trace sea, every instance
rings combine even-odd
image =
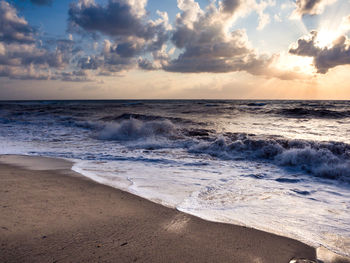
[[[315,247],[322,246],[342,255],[350,256],[350,101],[303,101],[209,100],[93,100],[87,101],[0,101],[0,154],[19,154],[62,158],[73,161],[73,170],[97,182],[121,189],[161,204],[207,220],[241,225],[297,239]]]

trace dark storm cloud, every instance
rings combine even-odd
[[[296,55],[314,57],[313,63],[316,68],[318,73],[325,74],[331,68],[341,65],[346,65],[350,64],[350,42],[346,36],[341,36],[336,40],[333,43],[332,47],[327,47],[321,48],[317,46],[317,31],[312,31],[310,39],[299,39],[297,43],[297,47],[289,49],[289,52]]]
[[[0,41],[7,43],[33,43],[34,41],[33,33],[34,31],[32,27],[30,27],[25,19],[18,16],[16,9],[7,2],[3,1],[0,1]]]
[[[30,0],[31,2],[32,3],[38,5],[51,5],[53,1],[54,0]]]

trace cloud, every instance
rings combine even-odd
[[[30,0],[31,3],[38,5],[51,5],[53,0]]]
[[[269,6],[274,6],[275,4],[275,2],[270,0],[269,2],[262,1],[259,3],[255,3],[255,9],[258,15],[258,25],[257,30],[261,30],[265,28],[266,25],[270,23],[270,17],[268,14],[264,13],[265,9]]]
[[[158,70],[166,68],[169,65],[170,57],[174,52],[176,48],[173,48],[168,51],[167,52],[167,47],[168,46],[164,45],[161,50],[159,50],[152,52],[152,55],[153,61],[148,60],[150,59],[140,57],[138,60],[138,67],[144,70]]]
[[[28,22],[24,18],[17,16],[17,10],[6,1],[0,1],[0,41],[7,43],[33,43],[34,39],[33,32],[34,32],[33,28],[29,26]]]
[[[14,76],[15,72],[20,72],[20,70],[16,70],[12,67],[24,67],[32,64],[45,65],[56,67],[62,62],[62,58],[58,52],[54,53],[50,53],[43,49],[36,48],[34,36],[34,30],[24,18],[18,16],[15,8],[5,1],[0,1],[0,65],[2,65],[2,76],[8,71],[10,76]],[[31,72],[32,68],[30,68]]]
[[[54,75],[55,71],[64,69],[70,63],[70,57],[68,53],[56,47],[56,49],[52,51],[43,48],[39,48],[33,44],[7,44],[0,42],[0,58],[1,76],[6,76],[7,73],[9,78],[24,78],[24,76],[30,76],[31,79],[55,79]],[[44,77],[45,73],[47,77]]]
[[[220,6],[223,12],[227,13],[231,13],[231,14],[235,12],[239,7],[241,5],[241,1],[239,0],[224,0],[220,2]]]
[[[6,65],[19,66],[24,66],[32,64],[36,65],[40,65],[59,68],[63,66],[64,61],[63,57],[63,53],[58,49],[54,52],[48,52],[47,50],[38,48],[32,44],[22,44],[20,45],[16,44],[6,45],[2,44],[3,53],[0,57],[0,64]]]
[[[140,69],[147,70],[154,70],[159,69],[155,66],[154,62],[153,62],[146,58],[142,58],[140,57],[138,61],[138,66]]]
[[[222,72],[245,71],[255,74],[262,74],[269,62],[266,56],[260,56],[250,45],[244,30],[236,30],[230,33],[230,28],[238,17],[244,16],[253,11],[257,12],[259,21],[258,29],[263,29],[270,19],[264,11],[267,7],[276,4],[272,1],[262,1],[258,3],[254,0],[245,1],[231,0],[214,1],[208,5],[205,11],[201,9],[198,3],[193,0],[178,0],[178,6],[181,11],[176,17],[175,28],[169,25],[167,12],[157,12],[160,18],[154,21],[147,18],[146,5],[147,1],[125,0],[108,0],[104,5],[97,3],[93,0],[82,0],[70,5],[69,13],[70,30],[83,34],[87,33],[110,37],[105,42],[105,46],[102,53],[83,56],[78,60],[78,66],[82,69],[87,69],[99,71],[101,75],[130,69],[136,66],[145,70],[161,69],[174,72]],[[176,58],[166,51],[166,44],[170,37],[173,44],[183,52]]]
[[[322,48],[318,46],[317,38],[318,32],[316,31],[312,31],[309,36],[302,38],[298,40],[297,45],[289,50],[290,53],[295,55],[313,57],[313,62],[317,72],[323,74],[327,73],[329,69],[337,66],[350,64],[350,41],[344,34],[333,41],[332,46],[327,46]]]
[[[338,0],[296,0],[295,4],[296,8],[293,12],[291,18],[300,18],[306,15],[317,15],[323,13],[324,10],[327,5],[330,5],[336,2]]]
[[[63,81],[72,82],[87,82],[94,81],[94,79],[93,77],[88,71],[84,70],[80,70],[78,71],[73,71],[67,72],[63,71],[56,75],[56,78],[58,78]]]
[[[171,28],[167,13],[163,12],[157,11],[159,17],[156,21],[147,19],[147,12],[145,8],[147,0],[120,0],[116,1],[110,0],[104,5],[97,4],[94,0],[80,0],[79,2],[71,5],[69,11],[70,30],[84,34],[85,33],[97,34],[110,37],[112,40],[106,39],[104,43],[103,53],[86,56],[81,58],[78,64],[81,68],[98,70],[100,68],[106,75],[108,71],[115,72],[127,70],[137,65],[137,57],[148,52],[155,52],[163,48],[169,37]]]
[[[109,0],[107,6],[102,6],[92,1],[80,1],[76,4],[71,4],[69,11],[69,19],[71,23],[71,27],[79,27],[87,31],[94,32],[99,32],[113,36],[129,36],[134,35],[148,39],[153,36],[152,28],[148,28],[143,25],[142,21],[133,11],[132,6],[125,2],[117,2]]]
[[[297,41],[297,47],[295,48],[291,48],[289,51],[289,53],[296,55],[303,56],[316,57],[320,50],[316,45],[317,31],[311,31],[309,36],[301,38]]]
[[[24,18],[19,16],[15,7],[4,1],[0,1],[0,76],[15,79],[59,79],[63,80],[66,77],[59,72],[69,66],[72,58],[78,50],[73,50],[74,42],[68,39],[47,39],[42,40],[36,39],[39,35],[35,31]]]
[[[345,33],[348,31],[350,31],[350,15],[347,16],[342,18],[342,20],[339,27],[339,31]]]
[[[213,3],[207,7],[206,12],[200,9],[198,3],[193,0],[178,0],[178,6],[182,12],[177,15],[175,29],[172,36],[172,40],[175,46],[184,51],[175,59],[169,60],[164,69],[168,71],[179,72],[223,72],[246,71],[255,74],[260,74],[262,67],[266,67],[268,60],[263,56],[259,56],[255,50],[251,48],[244,30],[240,30],[230,31],[235,13],[239,11],[240,2],[228,1],[220,2],[218,9]],[[230,12],[230,16],[226,15]]]
[[[123,37],[135,36],[147,40],[155,38],[164,28],[162,23],[154,23],[156,22],[146,20],[146,12],[145,7],[146,1],[124,0],[115,1],[111,0],[105,5],[96,4],[93,0],[80,0],[79,2],[71,5],[69,11],[69,18],[71,30],[80,32],[78,31],[82,29],[89,32],[96,33],[100,33],[114,37]]]
[[[193,0],[178,0],[178,6],[181,11],[176,17],[176,21],[171,40],[176,48],[182,51],[177,57],[173,58],[173,49],[168,51],[164,48],[152,53],[153,62],[150,58],[139,58],[138,63],[139,68],[146,70],[157,70],[162,69],[170,72],[193,73],[224,73],[241,71],[245,71],[251,74],[263,76],[270,78],[288,79],[303,78],[305,77],[290,71],[277,69],[274,64],[275,56],[269,56],[261,54],[250,45],[245,30],[239,29],[231,31],[234,22],[237,17],[246,15],[250,6],[258,13],[263,14],[263,10],[268,6],[275,5],[272,1],[266,2],[262,1],[258,4],[254,1],[248,1],[244,2],[236,1],[221,1],[217,6],[215,1],[207,7],[205,11],[201,9],[198,3]]]
[[[274,16],[274,20],[277,22],[282,22],[282,18],[281,18],[280,14],[275,14]]]
[[[106,39],[103,46],[101,53],[87,56],[83,56],[79,59],[77,64],[80,69],[87,70],[94,70],[98,72],[97,74],[104,75],[112,75],[110,74],[131,69],[137,66],[137,59],[133,56],[137,51],[137,47],[133,46],[133,42],[130,42],[130,47],[127,42],[123,45],[119,45],[110,41]]]
[[[67,81],[91,81],[96,76],[118,75],[122,72],[137,68],[145,70],[163,70],[171,72],[196,73],[206,72],[219,73],[243,71],[256,75],[285,79],[296,78],[294,73],[275,69],[273,65],[273,57],[262,54],[252,47],[244,29],[233,29],[238,18],[243,17],[254,11],[257,15],[257,29],[262,30],[270,21],[270,16],[264,11],[269,7],[276,4],[273,0],[260,1],[254,0],[214,0],[203,10],[195,0],[177,0],[180,11],[176,16],[174,25],[169,24],[168,13],[157,11],[158,18],[151,20],[146,9],[147,0],[107,0],[100,2],[93,0],[79,0],[70,4],[69,11],[69,33],[79,33],[73,37],[71,34],[67,39],[45,38],[32,28],[24,18],[19,16],[15,7],[5,1],[0,0],[0,75],[11,78],[30,79],[47,79]],[[100,41],[93,47],[85,44],[91,40],[90,36],[94,36],[93,41]],[[39,5],[52,1],[31,1]]]
[[[29,80],[30,79],[42,80],[46,80],[51,78],[51,72],[43,70],[39,70],[35,69],[33,65],[31,65],[28,67],[15,67],[7,65],[0,65],[0,77],[5,77],[13,79]]]

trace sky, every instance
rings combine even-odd
[[[199,99],[350,99],[350,0],[152,0],[0,0],[0,99]]]

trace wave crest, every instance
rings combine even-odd
[[[99,131],[97,137],[102,140],[118,140],[123,141],[132,140],[136,140],[144,138],[167,137],[169,138],[177,136],[178,132],[176,127],[173,123],[168,120],[144,122],[136,119],[131,118],[131,119],[123,121],[119,123],[115,122],[107,123],[101,131]]]
[[[218,158],[231,160],[244,159],[255,161],[262,160],[271,162],[278,166],[295,168],[316,176],[329,179],[337,179],[350,183],[350,145],[344,143],[334,142],[321,142],[297,140],[290,140],[278,138],[256,138],[243,134],[234,134],[229,137],[225,136],[220,136],[212,142],[202,142],[190,148],[189,151],[195,153],[205,153]]]
[[[157,147],[164,148],[171,147],[182,148],[191,153],[198,154],[206,154],[220,159],[229,160],[237,160],[264,161],[272,163],[280,167],[287,167],[299,170],[318,177],[340,180],[350,183],[350,145],[339,142],[322,142],[292,139],[287,139],[277,136],[257,136],[253,134],[237,133],[231,133],[217,134],[214,130],[182,126],[167,119],[157,120],[142,120],[132,118],[126,119],[119,122],[102,122],[102,121],[83,123],[78,124],[82,127],[89,127],[95,130],[95,135],[97,139],[104,140],[127,141],[137,141],[144,140],[148,143],[140,145],[145,148],[150,141],[157,142]]]

